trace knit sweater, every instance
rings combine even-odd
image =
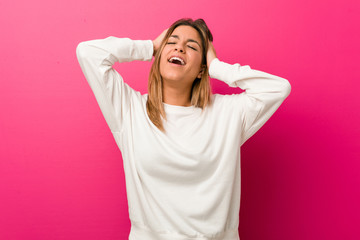
[[[103,115],[122,154],[130,219],[131,223],[130,240],[239,240],[238,231],[241,189],[240,162],[240,147],[248,139],[270,118],[289,94],[291,89],[289,82],[283,78],[253,69],[246,65],[224,63],[216,57],[209,66],[209,77],[223,81],[231,87],[239,87],[245,91],[239,94],[225,95],[213,94],[211,99],[212,103],[203,109],[192,106],[187,107],[164,104],[167,120],[163,122],[165,132],[160,131],[148,117],[146,109],[147,94],[142,94],[126,84],[121,76],[112,66],[117,62],[129,62],[134,60],[151,61],[154,52],[152,40],[132,40],[128,38],[112,37],[82,42],[76,48],[77,57],[83,72],[94,94]]]

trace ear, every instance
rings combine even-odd
[[[205,67],[207,66],[203,65],[202,65],[201,69],[197,77],[197,78],[201,78],[203,73],[204,73]]]

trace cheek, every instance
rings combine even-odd
[[[202,53],[200,52],[196,52],[194,51],[190,54],[193,56],[191,56],[194,60],[194,62],[201,63],[202,57]]]
[[[162,66],[165,64],[166,58],[164,54],[161,54],[160,56],[159,65],[161,71]]]
[[[165,45],[161,53],[161,56],[163,56],[169,53],[171,50],[169,46],[170,45]]]
[[[164,76],[162,75],[168,71],[165,70],[167,66],[165,65],[167,65],[167,61],[165,56],[160,58],[159,67],[159,71],[161,76]]]
[[[162,62],[166,62],[167,61],[167,57],[166,56],[168,55],[168,51],[169,51],[166,46],[165,47],[160,55],[160,64]]]
[[[201,68],[202,60],[202,56],[199,54],[197,54],[193,56],[193,65],[195,69],[196,67],[196,71],[199,67],[199,69]]]
[[[164,66],[165,68],[166,62],[167,64],[166,56],[161,56],[160,59],[159,63],[160,71]]]

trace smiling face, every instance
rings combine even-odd
[[[160,58],[160,73],[163,79],[164,85],[170,84],[176,86],[190,87],[195,79],[201,77],[202,64],[202,45],[201,38],[197,30],[190,26],[182,25],[175,29],[166,42]]]

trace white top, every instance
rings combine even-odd
[[[230,87],[240,87],[246,91],[240,94],[226,95],[213,94],[212,105],[202,110],[193,106],[187,107],[164,104],[167,120],[164,124],[165,133],[161,132],[149,119],[146,110],[147,93],[143,95],[127,85],[117,71],[111,67],[116,62],[127,62],[135,60],[151,61],[153,53],[153,44],[151,40],[133,40],[126,38],[107,37],[109,38],[83,42],[79,44],[76,50],[79,63],[119,148],[122,152],[131,227],[129,240],[239,240],[238,230],[240,203],[240,146],[262,126],[278,108],[285,98],[289,95],[291,87],[286,79],[237,64],[231,65],[223,62],[216,58],[211,63],[209,70],[210,77],[225,81]]]

